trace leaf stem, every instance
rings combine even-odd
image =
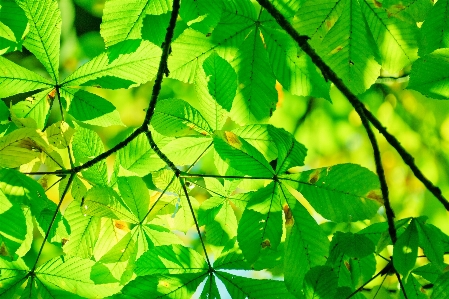
[[[48,238],[53,225],[57,215],[60,210],[61,205],[71,185],[76,174],[71,174],[68,180],[67,184],[62,193],[61,198],[58,204],[54,214],[48,228],[41,246],[37,255],[36,260],[30,272],[30,273],[34,273],[35,270],[40,256],[42,252],[44,245]]]
[[[185,179],[181,178],[179,178],[179,180],[181,184],[189,206],[195,225],[199,238],[203,248],[208,266],[211,272],[213,268],[208,256],[205,245],[199,226],[198,222],[193,209],[185,183]]]
[[[273,180],[273,177],[256,177],[236,176],[225,176],[209,174],[193,174],[180,171],[180,177],[183,178],[200,178],[209,177],[214,178],[233,179],[245,179],[264,180]]]

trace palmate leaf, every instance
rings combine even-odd
[[[414,299],[424,299],[428,298],[422,291],[422,286],[414,276],[415,275],[409,275],[407,279],[405,284],[404,285],[404,291],[407,295],[407,298]],[[403,299],[405,298],[403,294],[403,292],[401,292],[401,297],[399,298]]]
[[[12,298],[17,292],[22,291],[21,286],[26,279],[26,276],[29,270],[24,261],[20,258],[15,261],[7,261],[4,257],[0,257],[0,278],[1,284],[0,293],[0,297],[8,297]]]
[[[33,119],[36,123],[36,128],[43,129],[47,123],[48,117],[49,117],[50,109],[55,97],[55,91],[52,87],[51,89],[46,89],[24,100],[19,102],[12,107],[11,110],[17,118],[29,118]]]
[[[315,210],[327,219],[337,222],[348,222],[368,219],[374,216],[383,202],[380,192],[379,182],[376,175],[370,171],[358,165],[352,164],[342,164],[329,167],[306,171],[296,174],[281,176],[284,183],[300,192],[309,202]]]
[[[447,272],[443,274],[436,280],[432,294],[430,298],[433,299],[442,298],[440,299],[445,299],[449,298],[449,272]]]
[[[20,66],[3,57],[0,56],[0,98],[8,97],[16,94],[35,90],[43,88],[48,88],[51,84],[51,82],[39,75],[26,69],[26,68]]]
[[[128,39],[137,39],[141,38],[141,31],[143,20],[147,14],[152,15],[161,15],[171,10],[172,4],[172,0],[135,0],[125,2],[118,0],[107,1],[103,12],[102,23],[100,27],[100,33],[104,40],[106,47],[108,47]]]
[[[29,162],[34,159],[40,157],[40,152],[36,149],[38,148],[35,142],[30,138],[38,138],[40,137],[36,130],[28,128],[23,128],[14,131],[7,135],[0,138],[0,166],[13,168]]]
[[[62,86],[68,87],[87,86],[98,86],[111,89],[135,87],[153,79],[156,74],[161,53],[161,49],[148,41],[142,40],[126,40],[109,48],[106,52],[99,55],[80,67],[62,82]]]
[[[327,266],[316,266],[309,271],[306,275],[304,282],[304,294],[306,299],[321,298],[334,298],[337,291],[338,282],[338,278],[333,269]]]
[[[212,144],[212,138],[203,137],[182,137],[174,140],[168,143],[161,151],[176,165],[191,165],[201,156],[207,153]]]
[[[59,82],[59,52],[60,48],[61,20],[60,12],[57,1],[51,0],[41,0],[37,1],[31,0],[17,0],[16,2],[24,11],[29,21],[29,31],[24,42],[24,46],[35,55],[38,60],[42,63],[54,82]]]
[[[223,5],[221,0],[216,1],[198,0],[185,0],[180,9],[180,15],[183,20],[192,28],[204,34],[211,33],[219,21],[221,16],[222,8]]]
[[[444,264],[444,249],[443,242],[445,235],[436,227],[430,224],[426,223],[427,217],[423,216],[416,219],[416,225],[418,230],[419,240],[419,245],[423,250],[428,260],[441,269]]]

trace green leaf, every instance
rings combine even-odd
[[[243,126],[237,128],[232,131],[237,135],[242,138],[254,147],[263,154],[267,161],[272,161],[278,157],[278,150],[273,137],[272,133],[276,132],[276,128],[272,128],[271,129],[272,125],[264,125],[255,124],[251,125]]]
[[[70,256],[70,255],[88,259],[92,257],[94,248],[100,234],[101,220],[99,217],[91,217],[84,214],[78,201],[73,201],[67,208],[64,213],[64,216],[69,223],[71,232],[66,243],[63,246],[64,253]]]
[[[188,200],[185,196],[180,196],[176,204],[177,204],[178,208],[175,212],[174,218],[174,222],[172,226],[172,229],[181,231],[185,233],[192,227],[195,223],[192,213],[189,206],[189,201],[192,206],[194,214],[198,209],[199,203],[193,196],[189,196]]]
[[[418,251],[418,242],[419,244],[418,230],[415,223],[416,221],[413,219],[410,223],[405,232],[401,234],[394,246],[393,255],[393,264],[395,269],[404,277],[408,277],[409,272],[412,270],[415,265],[417,257]]]
[[[102,142],[99,136],[93,131],[89,129],[77,126],[76,131],[73,137],[72,148],[76,164],[76,165],[80,165],[87,162],[97,156],[104,152],[104,147]],[[107,177],[107,169],[106,162],[103,160],[90,167],[86,170],[82,171],[83,177],[95,184],[103,185],[107,185],[108,180]]]
[[[18,288],[20,288],[22,284],[25,280],[29,270],[25,263],[21,258],[15,261],[7,261],[4,257],[0,257],[0,279],[2,286],[0,289],[0,296],[5,298],[9,295],[15,294]]]
[[[5,136],[0,137],[0,167],[9,167],[11,168],[18,167],[31,161],[41,156],[38,145],[34,142],[32,138],[40,138],[36,130],[28,128],[21,128],[23,129],[18,129]]]
[[[152,124],[155,130],[164,135],[173,137],[180,136],[194,136],[209,135],[213,132],[211,128],[200,112],[193,107],[188,103],[182,100],[176,99],[166,99],[157,103],[153,119],[152,120]]]
[[[410,75],[410,81],[408,85],[409,89],[417,90],[425,96],[437,99],[449,99],[449,77],[446,71],[445,71],[449,65],[449,49],[439,49],[417,60],[413,65],[413,69]]]
[[[62,24],[58,2],[54,0],[41,0],[37,1],[31,0],[17,0],[16,2],[24,11],[28,19],[29,31],[24,42],[24,46],[35,55],[38,60],[42,63],[47,71],[55,82],[59,82],[59,62],[60,46],[61,24]]]
[[[337,288],[338,284],[338,279],[333,269],[327,266],[317,266],[313,268],[306,274],[304,282],[304,293],[306,299],[321,298],[333,298],[336,293]]]
[[[192,28],[204,34],[211,33],[219,21],[221,16],[222,8],[222,4],[221,0],[217,1],[197,0],[186,0],[182,5],[179,13],[182,19]]]
[[[56,295],[61,289],[77,295],[85,297],[91,297],[95,296],[102,298],[113,295],[119,291],[120,287],[118,284],[95,284],[90,278],[90,274],[95,263],[94,261],[75,257],[68,257],[60,256],[50,260],[36,269],[36,276],[40,281],[48,290],[50,294]]]
[[[211,275],[207,277],[206,285],[205,283],[203,290],[201,294],[200,299],[221,299],[220,293],[217,286],[216,281],[216,277],[213,275]]]
[[[111,89],[135,87],[153,79],[156,74],[162,49],[147,41],[141,40],[127,40],[108,48],[107,52],[101,54],[91,60],[80,67],[63,81],[62,85],[66,87],[69,86],[98,86]]]
[[[48,80],[37,74],[28,70],[27,69],[16,64],[5,58],[0,56],[0,98],[7,97],[21,93],[32,91],[43,88],[48,88],[51,84]]]
[[[111,0],[106,3],[103,12],[102,22],[100,28],[100,33],[104,40],[106,47],[108,47],[128,39],[140,39],[143,20],[147,14],[152,15],[158,15],[163,14],[171,10],[171,0],[153,0],[125,2],[118,0]]]
[[[147,40],[151,42],[156,45],[161,46],[164,41],[166,32],[166,28],[168,27],[169,22],[171,13],[167,11],[167,13],[159,15],[155,15],[147,14],[143,20],[142,28],[141,31],[142,39]],[[179,27],[180,23],[178,22],[175,28],[175,37],[176,35],[176,31]]]
[[[375,248],[373,242],[367,237],[365,235],[359,234],[336,232],[333,237],[331,242],[330,247],[333,252],[331,256],[339,256],[340,254],[344,254],[350,257],[359,258],[359,259],[365,257],[374,253]],[[330,256],[329,261],[333,262]]]
[[[449,16],[449,11],[447,7],[449,3],[447,0],[437,1],[432,7],[430,11],[420,29],[421,33],[421,37],[420,44],[419,53],[421,57],[434,51],[441,48],[449,48],[449,23],[447,23],[447,19]]]
[[[404,285],[404,289],[403,291],[407,294],[407,298],[412,299],[424,299],[428,298],[422,291],[422,286],[414,276],[415,275],[409,275],[405,284]],[[400,292],[401,296],[401,299],[405,298],[402,291]]]
[[[25,217],[24,212],[21,208],[20,203],[13,201],[11,202],[3,192],[0,188],[0,223],[2,223],[0,230],[0,235],[2,238],[7,250],[7,252],[10,257],[14,257],[14,256],[21,245],[21,243],[25,241],[28,232],[27,227],[27,222]]]
[[[135,215],[138,221],[143,221],[148,211],[150,203],[150,197],[148,189],[142,179],[138,177],[119,177],[117,180],[119,190],[123,201],[131,212]]]
[[[156,171],[166,166],[165,162],[161,160],[151,147],[145,134],[141,134],[134,139],[123,148],[118,151],[116,161],[120,166],[120,172],[131,175],[145,176],[151,172]],[[152,135],[156,143],[161,148],[168,143],[170,139],[153,131]]]
[[[254,29],[240,47],[236,57],[232,63],[237,71],[239,86],[232,108],[231,113],[232,118],[239,124],[257,123],[264,122],[270,117],[276,108],[278,97],[275,85],[276,80],[272,71],[269,67],[269,59],[260,36],[260,30]]]
[[[139,219],[134,215],[128,209],[115,191],[109,187],[100,186],[89,189],[86,194],[83,202],[81,208],[83,212],[88,215],[99,217],[105,217],[114,219],[119,220],[123,220],[132,223],[138,223]]]
[[[198,212],[198,221],[200,226],[205,225],[205,236],[208,243],[219,246],[224,246],[228,241],[236,236],[237,230],[237,220],[232,207],[227,199],[222,197],[211,197],[204,201],[201,205]]]
[[[42,91],[15,104],[11,109],[15,116],[19,118],[29,118],[33,119],[36,123],[38,129],[42,129],[46,126],[50,111],[52,105],[54,100],[54,89],[46,89]]]
[[[171,298],[191,298],[200,284],[204,279],[206,275],[205,273],[185,273],[187,274],[171,275],[162,275],[140,276],[126,285],[122,290],[120,294],[112,298],[143,298],[141,297],[150,298],[164,298],[162,297]]]
[[[330,86],[317,71],[315,66],[307,55],[299,50],[295,42],[283,31],[263,26],[262,31],[268,52],[270,63],[277,80],[281,83],[284,88],[295,95],[320,97],[329,99],[329,90]]]
[[[264,188],[257,191],[252,194],[239,222],[237,234],[237,238],[241,249],[248,262],[253,263],[262,255],[269,255],[276,251],[280,243],[283,230],[282,225],[282,208],[279,196],[279,188],[276,182],[273,182]]]
[[[440,266],[437,266],[431,263],[430,263],[423,266],[416,268],[411,272],[413,273],[421,276],[425,279],[432,283],[434,283],[443,272]]]
[[[296,141],[293,135],[283,129],[276,128],[272,126],[268,126],[268,130],[273,137],[273,141],[276,145],[278,150],[278,155],[276,163],[276,173],[279,174],[285,172],[292,167],[299,166],[303,166],[306,155],[307,150],[303,145]]]
[[[214,272],[221,281],[222,281],[230,295],[232,299],[257,298],[296,298],[288,292],[283,281],[270,280],[264,279],[252,279],[230,274],[222,271]]]
[[[261,153],[249,143],[232,132],[226,131],[216,131],[214,134],[214,146],[216,151],[223,160],[232,167],[239,171],[252,176],[262,176],[271,177],[274,173],[272,168]]]
[[[284,206],[286,232],[286,238],[284,262],[284,277],[287,288],[295,295],[301,293],[303,282],[305,275],[313,266],[324,265],[329,254],[329,241],[323,230],[299,201],[294,198],[286,188],[281,186],[281,194],[288,206]]]
[[[434,285],[432,294],[430,298],[433,299],[448,299],[449,297],[449,272],[447,272],[443,274],[436,280]]]
[[[70,94],[71,101],[68,113],[74,117],[77,120],[83,123],[93,125],[105,127],[116,125],[124,126],[119,113],[114,105],[105,99],[97,95],[81,90],[75,90],[64,87],[63,92]]]
[[[282,181],[300,192],[309,202],[315,210],[325,218],[337,222],[351,222],[370,218],[374,216],[383,201],[380,194],[379,182],[377,176],[367,169],[355,164],[341,164],[329,167],[306,171],[296,174],[282,176]]]
[[[2,54],[18,50],[22,51],[22,42],[27,30],[27,26],[28,20],[23,10],[13,1],[2,1],[0,7],[0,51]]]
[[[444,249],[443,245],[441,241],[441,231],[433,225],[427,224],[425,222],[425,217],[421,217],[416,219],[416,225],[418,229],[419,241],[419,246],[423,249],[424,253],[429,261],[435,265],[441,267],[444,265]]]
[[[162,147],[162,152],[176,165],[191,165],[196,162],[198,158],[206,154],[213,143],[211,138],[193,137],[182,137],[171,141],[163,149]]]
[[[208,268],[205,260],[199,253],[192,249],[181,245],[169,245],[167,246],[161,246],[155,247],[144,253],[137,261],[135,271],[136,275],[141,276],[159,274],[174,274],[197,273],[204,273]]]

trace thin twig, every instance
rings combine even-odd
[[[200,178],[209,177],[214,178],[233,179],[244,179],[263,180],[273,180],[273,177],[256,177],[236,176],[225,176],[209,174],[194,174],[183,172],[181,172],[180,175],[181,178]]]

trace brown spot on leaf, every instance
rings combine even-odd
[[[341,46],[338,46],[331,51],[330,54],[335,54],[343,49],[343,46],[339,45]]]
[[[114,223],[115,227],[122,230],[126,230],[127,228],[127,227],[126,223],[120,220],[115,220]]]
[[[49,102],[53,101],[56,95],[56,89],[53,89],[49,94],[48,92],[47,98],[49,101]]]
[[[292,226],[294,223],[294,219],[293,219],[291,210],[288,205],[284,205],[283,209],[285,217],[285,225],[288,226]]]
[[[320,172],[321,171],[318,170],[314,171],[314,172],[310,174],[309,178],[309,182],[310,184],[314,184],[319,180],[320,176]]]
[[[344,261],[345,267],[350,271],[351,271],[351,267],[349,263],[350,262]]]
[[[382,7],[382,3],[378,2],[377,0],[373,0],[374,5],[378,8],[381,8]]]
[[[240,149],[242,146],[242,145],[241,141],[240,141],[238,136],[232,132],[226,131],[225,130],[225,135],[227,143],[233,147]]]
[[[0,245],[0,256],[8,256],[8,253],[6,247],[4,243],[3,243],[1,244]]]
[[[265,240],[261,243],[261,246],[262,248],[271,247],[271,244],[270,240],[267,239]]]
[[[380,190],[371,190],[366,196],[366,198],[377,201],[378,202],[383,205],[384,203]]]
[[[61,243],[62,246],[64,246],[69,240],[65,238],[62,238]]]

